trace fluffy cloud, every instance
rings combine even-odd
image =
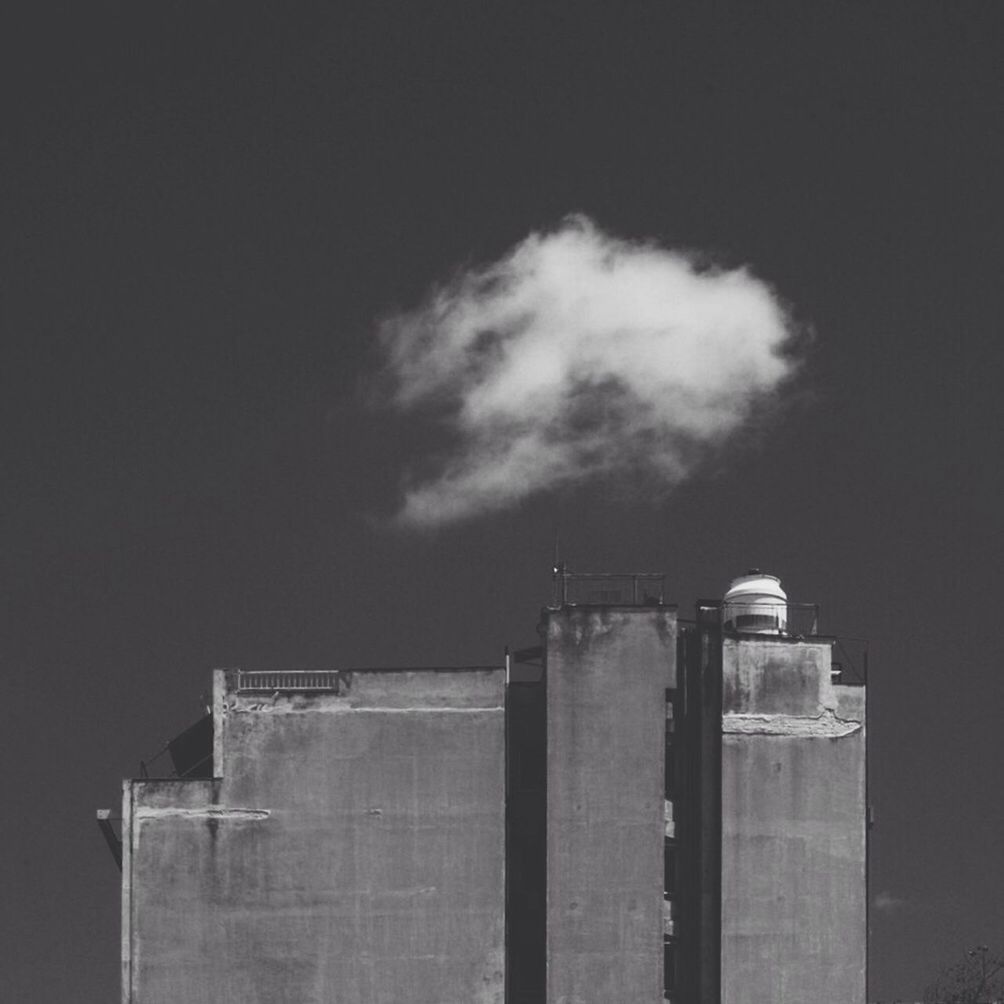
[[[426,527],[469,518],[511,506],[540,491],[605,476],[642,474],[668,490],[686,477],[705,450],[723,441],[747,420],[753,407],[777,391],[793,370],[790,320],[771,289],[745,269],[722,270],[700,265],[692,256],[647,242],[632,242],[608,236],[585,217],[575,215],[550,232],[532,234],[499,261],[460,273],[431,292],[417,309],[386,318],[378,329],[388,383],[388,403],[403,413],[431,413],[447,427],[449,445],[431,472],[407,474],[399,523]]]

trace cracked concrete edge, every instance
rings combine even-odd
[[[153,819],[176,818],[199,819],[216,819],[230,821],[256,821],[270,818],[271,810],[211,806],[195,808],[139,806],[135,810],[134,815],[136,819]]]
[[[336,703],[332,701],[313,704],[298,705],[290,703],[273,703],[263,701],[252,703],[231,703],[226,706],[226,711],[231,714],[301,714],[305,713],[346,714],[372,713],[377,714],[409,714],[422,713],[445,714],[467,714],[500,713],[505,711],[504,705],[463,707],[443,706],[408,706],[404,707],[352,705],[344,702]]]
[[[800,717],[785,715],[727,713],[722,716],[722,734],[743,735],[764,735],[802,737],[841,738],[862,730],[863,722],[840,719],[832,710],[827,709],[821,715],[814,717]]]

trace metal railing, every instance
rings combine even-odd
[[[720,619],[726,633],[743,634],[776,634],[781,637],[819,637],[820,609],[818,604],[792,601],[758,599],[747,600],[716,601],[700,601],[698,605],[700,620]]]
[[[553,571],[553,606],[560,607],[567,605],[606,605],[656,606],[664,603],[665,577],[663,573],[638,572],[616,573],[583,573],[570,571],[562,565],[557,565]]]
[[[696,624],[719,622],[726,635],[750,635],[768,638],[772,635],[787,639],[812,638],[822,641],[830,641],[833,647],[832,674],[834,682],[852,686],[864,686],[868,679],[869,644],[867,639],[820,632],[820,604],[791,601],[778,601],[776,605],[784,610],[772,610],[773,602],[765,600],[724,602],[720,600],[706,601],[698,601],[698,616]]]
[[[346,683],[341,670],[257,670],[251,671],[237,670],[236,689],[240,692],[270,692],[283,691],[306,692],[342,692]]]

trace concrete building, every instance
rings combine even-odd
[[[663,599],[661,576],[574,576],[559,568],[555,601],[542,613],[540,646],[515,653],[496,668],[253,673],[216,671],[212,715],[173,750],[181,778],[125,781],[122,823],[124,1004],[341,1001],[347,1004],[590,1004],[666,1000],[685,1004],[866,1004],[866,797],[864,687],[841,678],[832,658],[834,640],[800,628],[777,580],[757,574],[739,579],[723,602],[699,604],[696,619],[683,622]]]
[[[344,1001],[499,1004],[504,994],[504,669],[298,673],[216,672],[214,681],[212,778],[126,781],[123,800],[122,1001],[146,1004],[206,1004]]]

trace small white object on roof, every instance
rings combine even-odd
[[[727,630],[765,635],[780,635],[787,632],[787,595],[781,586],[779,577],[763,573],[758,569],[752,569],[745,574],[734,579],[724,597],[722,607],[723,627]]]

